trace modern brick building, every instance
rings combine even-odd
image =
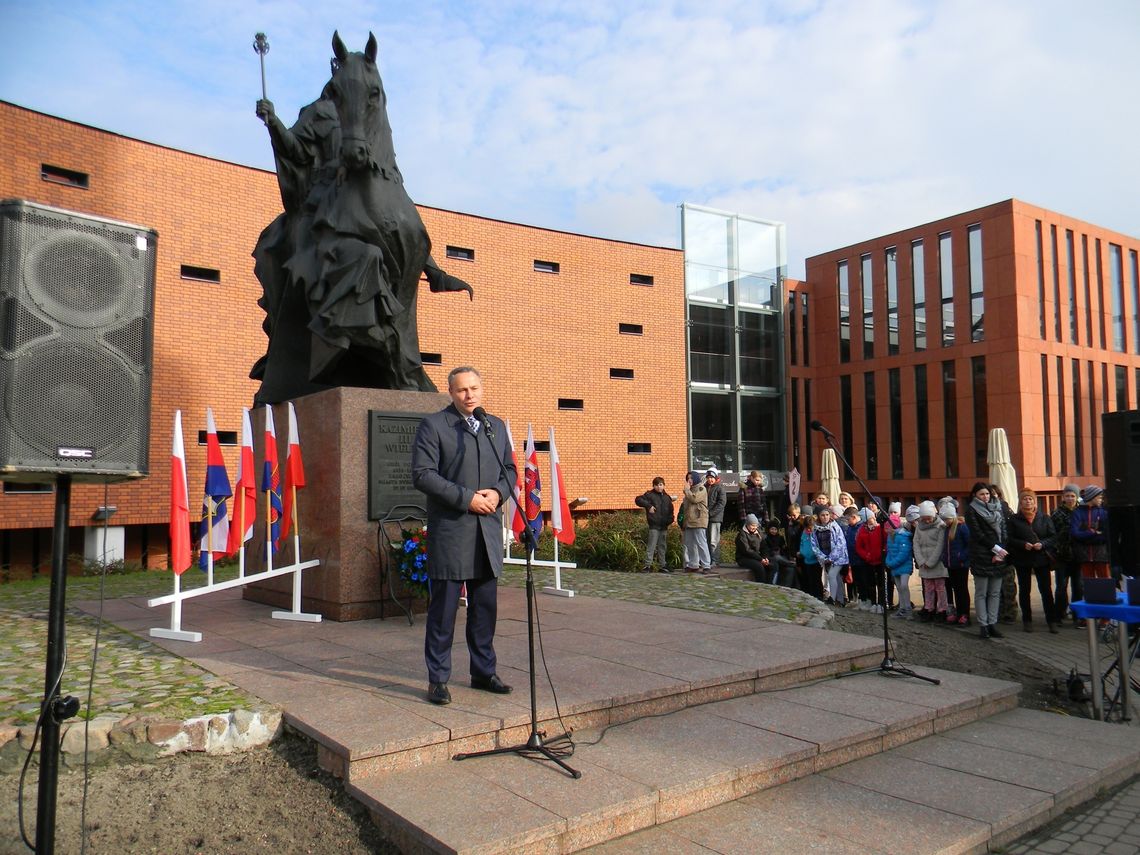
[[[902,497],[964,495],[975,480],[987,474],[986,455],[989,429],[1004,427],[1020,484],[1054,495],[1068,482],[1105,484],[1101,414],[1140,407],[1140,240],[1015,200],[1009,200],[807,258],[805,282],[789,283],[787,304],[789,420],[793,462],[811,485],[818,483],[821,441],[807,426],[816,418],[834,432],[845,455],[875,492]]]
[[[419,303],[420,344],[429,375],[443,389],[449,367],[470,363],[481,367],[488,387],[487,409],[510,420],[520,447],[530,421],[541,444],[553,426],[569,493],[589,498],[589,510],[624,508],[660,473],[673,488],[687,466],[684,271],[681,251],[589,237],[421,207],[439,264],[472,284],[476,295],[428,293],[425,281]],[[126,527],[126,558],[161,567],[166,563],[170,446],[174,409],[183,409],[192,506],[204,471],[204,449],[195,440],[211,405],[221,431],[240,431],[241,407],[250,406],[256,386],[247,373],[266,347],[251,252],[261,231],[281,210],[275,174],[170,149],[0,102],[0,199],[15,198],[150,227],[158,232],[150,460],[150,478],[103,486],[76,485],[72,494],[71,551],[82,552],[83,533],[98,506],[115,505],[114,525]],[[28,495],[8,483],[0,495],[0,566],[17,575],[48,566],[53,499],[50,493]],[[236,448],[224,449],[232,478],[236,466]]]

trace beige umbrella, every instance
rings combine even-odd
[[[990,482],[998,487],[1001,491],[1003,500],[1008,504],[1010,508],[1016,510],[1018,506],[1017,495],[1018,491],[1016,473],[1010,459],[1008,439],[1005,430],[999,427],[991,430],[988,438],[987,459],[989,466]]]
[[[839,495],[842,490],[839,480],[839,469],[836,455],[834,450],[830,448],[825,448],[822,453],[821,468],[821,487],[820,492],[827,494],[830,498],[832,505],[838,504]]]

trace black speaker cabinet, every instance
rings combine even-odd
[[[1140,409],[1107,413],[1102,416],[1102,429],[1106,494],[1106,505],[1110,507],[1140,506]]]
[[[70,474],[76,482],[98,482],[144,477],[148,472],[156,231],[146,228],[16,200],[0,201],[0,473],[3,481],[45,481],[44,475]]]

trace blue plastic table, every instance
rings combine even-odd
[[[1087,621],[1087,626],[1094,715],[1097,719],[1103,720],[1102,676],[1099,670],[1099,634],[1096,623],[1097,618],[1117,621],[1117,651],[1120,670],[1121,700],[1121,717],[1124,722],[1130,720],[1130,688],[1128,632],[1128,623],[1140,623],[1140,604],[1134,605],[1130,604],[1124,592],[1117,591],[1117,604],[1093,604],[1082,600],[1071,603],[1070,607],[1074,615]]]

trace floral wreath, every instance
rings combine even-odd
[[[427,598],[430,590],[427,569],[427,527],[415,530],[401,529],[401,540],[391,545],[392,559],[407,592],[419,597]]]

